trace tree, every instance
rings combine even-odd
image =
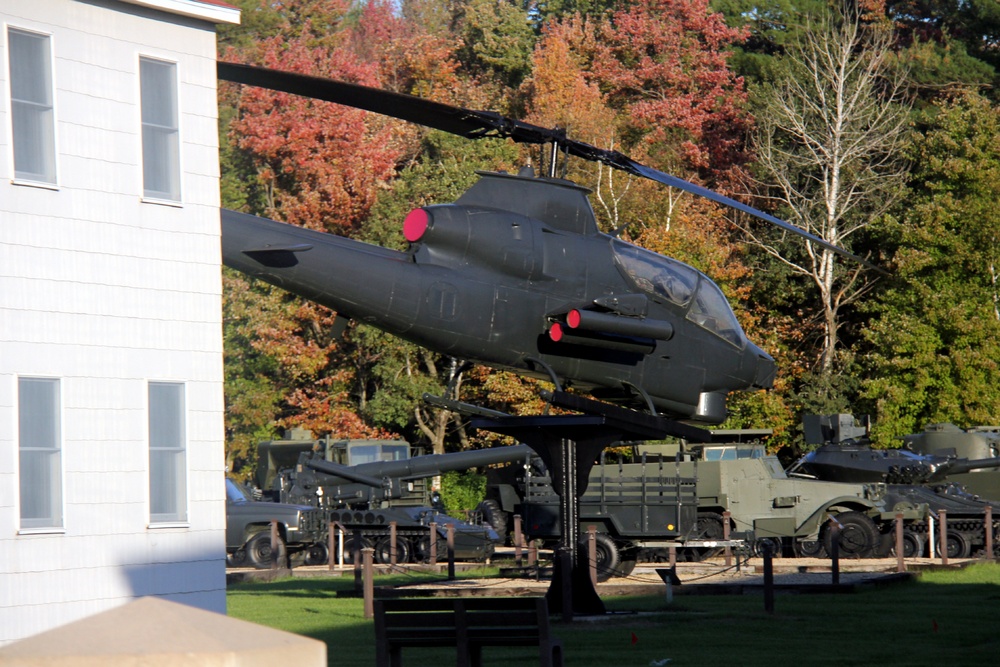
[[[911,150],[915,167],[906,208],[886,224],[886,238],[891,244],[893,281],[869,309],[876,315],[865,335],[872,347],[865,359],[868,370],[864,392],[877,408],[876,437],[885,444],[893,437],[920,430],[925,423],[950,421],[963,425],[994,423],[1000,411],[1000,212],[995,204],[1000,198],[1000,111],[985,98],[970,91],[936,104],[928,115],[920,137]]]
[[[759,109],[754,144],[762,181],[769,185],[768,196],[793,223],[836,246],[850,248],[852,241],[899,198],[906,169],[900,153],[907,127],[907,109],[900,97],[902,78],[892,78],[888,60],[892,35],[877,24],[865,24],[858,16],[848,13],[816,22],[799,43],[791,45],[787,52],[787,77],[763,87],[755,97]],[[823,375],[833,374],[839,339],[842,309],[856,301],[871,286],[861,265],[843,265],[832,251],[806,243],[791,247],[746,228],[753,240],[796,274],[808,277],[817,292],[821,337],[818,368]]]
[[[743,150],[743,140],[748,120],[745,110],[745,94],[742,81],[727,67],[728,48],[745,37],[745,31],[729,28],[721,15],[710,11],[707,0],[637,0],[614,13],[600,31],[598,49],[592,68],[594,78],[606,93],[612,107],[627,112],[632,139],[626,147],[631,150],[641,143],[643,152],[652,157],[656,167],[675,172],[692,172],[724,188],[748,157]]]

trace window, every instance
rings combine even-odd
[[[20,487],[20,515],[22,528],[62,528],[62,510],[61,434],[60,421],[60,389],[59,380],[38,378],[19,378],[18,384],[19,483]]]
[[[150,450],[149,469],[151,523],[186,521],[186,430],[184,385],[177,383],[150,382],[148,387],[149,417],[149,446]]]
[[[172,201],[180,201],[179,137],[176,64],[147,58],[140,58],[141,115],[142,119],[142,150],[144,197]]]
[[[56,182],[53,96],[50,37],[8,27],[9,63],[15,179],[52,184]]]

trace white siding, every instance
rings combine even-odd
[[[0,42],[0,645],[147,595],[159,595],[215,611],[225,612],[222,364],[218,162],[214,24],[125,3],[66,0],[2,0]],[[51,34],[54,65],[58,183],[54,189],[13,184],[6,32],[7,25]],[[17,377],[59,377],[62,403],[63,530],[47,534],[19,533]],[[141,54],[178,63],[182,181],[180,206],[143,203],[138,68]],[[149,528],[147,382],[184,382],[187,396],[187,523],[181,527]]]

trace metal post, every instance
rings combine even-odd
[[[993,531],[992,506],[987,504],[985,508],[984,526],[985,532],[985,551],[986,559],[991,560],[994,558],[993,547]]]
[[[522,543],[523,539],[521,521],[521,517],[519,514],[515,514],[513,518],[515,561],[516,565],[520,568],[522,559]]]
[[[533,541],[528,544],[527,549],[527,563],[528,567],[533,567],[537,565],[537,546],[534,541]]]
[[[938,511],[939,523],[939,552],[942,565],[948,565],[947,532],[947,515],[946,510],[942,509]]]
[[[764,609],[767,614],[774,614],[774,591],[773,568],[773,546],[769,541],[765,541],[763,545],[763,561],[764,571],[763,575]]]
[[[840,531],[841,525],[834,516],[830,516],[830,535],[831,553],[829,554],[831,558],[831,563],[832,583],[834,586],[839,585],[840,581],[839,562],[839,551]]]
[[[448,580],[455,580],[455,554],[454,531],[454,524],[448,523],[446,527],[447,543],[447,562]]]
[[[571,577],[567,574],[570,572],[573,558],[573,554],[561,546],[557,547],[555,556],[559,559],[562,572],[565,573],[560,583],[563,603],[562,610],[562,617],[563,621],[569,622],[573,621],[574,615],[572,601],[573,600]]]
[[[677,549],[676,545],[672,544],[668,547],[669,559],[669,563],[671,568],[675,568],[677,560]]]
[[[895,517],[895,536],[897,560],[897,572],[905,572],[906,568],[903,551],[903,513],[897,513]]]
[[[336,521],[332,521],[326,525],[326,550],[327,554],[326,563],[326,569],[331,570],[333,569],[334,560],[333,555],[338,552],[335,551],[337,544],[337,537],[335,531],[338,524]]]
[[[429,525],[429,562],[432,566],[437,564],[437,526],[436,522],[431,522]]]
[[[362,534],[360,529],[354,529],[351,547],[351,555],[354,571],[355,587],[355,591],[363,591],[362,562]]]
[[[587,529],[588,551],[588,568],[592,584],[596,587],[597,581],[597,565],[596,542],[596,526],[590,524]]]
[[[932,559],[935,557],[936,544],[934,527],[935,515],[930,511],[927,517],[928,539],[928,557]]]
[[[278,562],[278,543],[279,537],[277,524],[277,520],[270,520],[270,545],[271,569],[276,569],[279,567]]]
[[[390,529],[390,565],[394,567],[397,563],[397,521],[390,521],[389,527]]]
[[[723,538],[726,543],[724,548],[725,558],[725,564],[727,568],[732,566],[732,549],[730,545],[730,526],[731,512],[727,510],[723,512]]]
[[[374,574],[373,558],[374,550],[372,547],[367,547],[362,550],[364,577],[363,595],[364,603],[364,617],[369,619],[373,618]]]

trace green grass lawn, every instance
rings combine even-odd
[[[964,667],[1000,665],[1000,564],[985,563],[958,570],[927,572],[917,581],[844,595],[777,595],[774,615],[764,613],[762,596],[677,596],[669,607],[661,597],[609,598],[604,601],[610,613],[598,620],[580,620],[567,624],[556,621],[553,632],[564,642],[566,665],[575,667],[720,666],[760,667],[849,666]],[[372,622],[364,618],[362,600],[336,597],[336,591],[353,588],[353,577],[316,579],[296,578],[231,586],[228,593],[229,616],[309,636],[327,642],[330,667],[374,666],[374,635]],[[486,649],[486,665],[507,667],[538,662],[532,649]],[[404,650],[404,663],[410,667],[453,665],[454,651]],[[413,582],[411,575],[377,578],[378,587]]]

